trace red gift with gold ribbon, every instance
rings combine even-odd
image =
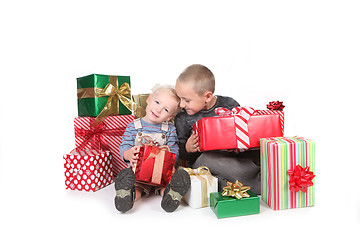
[[[150,144],[146,144],[140,147],[139,159],[137,162],[135,170],[135,180],[138,182],[156,186],[166,186],[170,181],[172,176],[172,172],[175,162],[176,158],[176,154],[170,152],[168,146],[163,146],[159,147],[151,143]]]

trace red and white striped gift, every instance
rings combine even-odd
[[[65,181],[66,189],[79,190],[92,191],[94,192],[112,183],[113,179],[111,156],[110,151],[97,150],[93,150],[89,149],[79,150],[75,149],[69,154],[64,155]]]
[[[200,151],[221,150],[234,149],[242,151],[252,148],[258,148],[260,145],[260,138],[269,137],[278,137],[283,136],[284,119],[284,115],[282,111],[264,110],[255,110],[249,107],[237,107],[231,110],[223,108],[217,108],[216,112],[220,117],[211,117],[203,118],[196,122],[193,127],[193,130],[198,133],[199,139],[199,147]]]
[[[110,150],[112,155],[113,172],[115,177],[122,169],[127,168],[127,164],[122,160],[120,155],[119,148],[122,142],[122,136],[125,130],[127,125],[134,120],[134,115],[121,115],[119,116],[108,116],[103,122],[96,126],[92,126],[95,120],[95,117],[78,117],[74,119],[75,135],[75,141],[76,147],[83,149],[97,149]]]

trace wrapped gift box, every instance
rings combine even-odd
[[[240,216],[247,215],[256,214],[260,213],[260,198],[255,194],[249,190],[247,192],[250,196],[250,197],[238,199],[233,197],[223,196],[220,192],[216,192],[210,193],[210,206],[211,208],[218,218],[222,218]]]
[[[243,118],[239,115],[216,117],[206,117],[199,120],[193,126],[193,130],[199,135],[199,147],[200,151],[235,149],[245,150],[249,148],[256,148],[260,147],[260,138],[271,137],[278,137],[283,136],[284,116],[282,111],[262,110],[255,110],[246,122],[246,130],[243,129]]]
[[[99,149],[110,150],[112,154],[113,172],[115,176],[123,169],[128,166],[121,158],[119,148],[122,142],[122,136],[125,130],[127,125],[134,120],[134,115],[122,115],[118,116],[110,116],[104,119],[104,121],[94,127],[95,117],[79,117],[74,119],[75,135],[75,139],[76,147],[83,149]]]
[[[139,156],[139,160],[137,162],[135,170],[135,180],[138,182],[146,183],[150,185],[159,186],[166,186],[170,181],[172,176],[172,172],[175,162],[176,154],[172,153],[164,148],[160,148],[156,146],[145,145],[140,148]]]
[[[144,117],[146,113],[145,111],[147,104],[147,102],[146,102],[149,96],[149,94],[138,94],[136,95],[132,95],[132,99],[136,105],[137,107],[135,111],[134,112],[135,117],[138,118]]]
[[[63,156],[64,160],[65,176],[65,181],[66,189],[79,190],[92,191],[94,192],[112,183],[113,181],[112,169],[111,156],[110,151],[96,150],[86,149],[84,150],[75,150],[70,153]]]
[[[111,105],[108,110],[110,111],[105,116],[114,115],[128,115],[132,112],[124,105],[124,101],[127,105],[131,99],[130,82],[130,76],[112,76],[97,74],[92,74],[84,77],[77,78],[78,111],[78,116],[89,116],[94,117],[98,116],[107,104],[109,97],[111,98],[108,105]],[[120,101],[119,99],[118,95],[121,95]]]
[[[309,173],[306,173],[310,175],[314,173],[315,165],[315,143],[311,140],[299,137],[279,137],[277,138],[269,138],[261,139],[261,146],[260,150],[261,154],[261,162],[262,200],[268,204],[272,209],[276,210],[303,207],[313,206],[315,202],[315,190],[313,185],[302,189],[299,191],[290,190],[290,176],[288,172],[295,170],[298,165],[304,168],[308,167]],[[313,179],[309,185],[313,184]],[[306,184],[306,178],[304,182]]]
[[[218,191],[218,178],[211,176],[211,173],[204,174],[201,169],[193,169],[188,173],[190,174],[191,184],[190,188],[183,198],[186,203],[193,208],[200,208],[209,206],[210,202],[210,193]]]

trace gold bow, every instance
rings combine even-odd
[[[137,111],[138,106],[131,100],[131,92],[130,87],[128,83],[124,83],[118,88],[118,76],[109,76],[109,83],[103,88],[90,88],[78,89],[78,98],[87,98],[94,97],[99,98],[108,96],[108,99],[106,105],[96,118],[93,126],[97,125],[104,120],[107,116],[112,115],[119,115],[119,101],[127,108],[132,112]]]
[[[196,169],[188,168],[183,168],[184,170],[188,172],[190,176],[195,176],[201,180],[202,180],[202,177],[199,175],[206,175],[208,179],[211,186],[212,186],[213,182],[213,177],[208,167],[204,166],[201,166]]]
[[[235,183],[229,182],[227,182],[227,186],[223,188],[222,196],[226,196],[235,197],[238,199],[240,199],[244,197],[250,197],[250,195],[245,191],[247,191],[251,188],[248,186],[243,186],[243,184],[237,180],[236,179]]]

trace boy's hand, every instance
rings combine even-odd
[[[199,151],[198,138],[197,132],[196,134],[194,131],[187,141],[185,147],[187,152],[195,152]]]
[[[135,164],[136,164],[138,159],[139,159],[139,154],[140,148],[139,146],[135,146],[133,147],[128,150],[124,152],[124,159],[130,161],[130,164],[131,168],[134,168]]]

